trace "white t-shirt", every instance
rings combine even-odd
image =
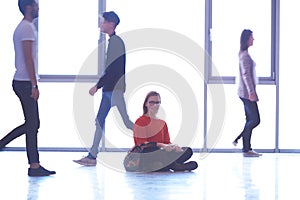
[[[36,77],[38,73],[37,58],[37,33],[36,29],[32,23],[26,20],[22,20],[16,28],[14,33],[13,38],[15,53],[15,66],[16,70],[14,76],[14,80],[25,81],[30,81],[30,78],[27,69],[24,57],[23,50],[22,41],[24,41],[28,40],[33,41],[32,50],[33,57],[34,61],[36,75]]]

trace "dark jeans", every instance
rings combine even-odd
[[[39,156],[37,144],[37,135],[40,124],[39,116],[38,105],[37,101],[30,97],[31,95],[32,86],[30,81],[16,81],[14,80],[12,85],[15,93],[18,97],[21,103],[25,120],[25,123],[15,128],[2,139],[1,140],[1,146],[5,146],[13,140],[26,133],[26,148],[28,160],[29,164],[35,163],[39,163]]]
[[[255,127],[259,125],[260,121],[260,116],[257,104],[255,101],[251,101],[247,99],[241,98],[240,98],[242,101],[244,105],[244,107],[246,118],[246,122],[243,130],[241,134],[242,134],[243,140],[243,152],[247,152],[251,150],[252,150],[251,145],[251,141],[252,131]]]
[[[173,151],[169,152],[158,148],[148,149],[148,151],[143,151],[142,156],[141,167],[141,171],[147,172],[160,171],[167,171],[173,167],[175,163],[183,164],[184,163],[192,157],[193,153],[192,149],[189,147],[182,147],[183,151],[181,152],[177,152]]]
[[[104,135],[105,127],[105,120],[110,110],[113,106],[116,106],[120,114],[125,125],[128,129],[133,130],[133,126],[134,126],[133,122],[129,119],[127,112],[124,96],[124,92],[120,90],[116,90],[112,92],[104,92],[102,93],[102,97],[96,120],[96,128],[94,136],[93,144],[90,150],[88,157],[91,158],[96,158],[99,151],[99,146],[103,133]]]

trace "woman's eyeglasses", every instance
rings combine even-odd
[[[156,105],[157,103],[157,105],[161,104],[161,101],[149,101],[148,103],[151,105]]]

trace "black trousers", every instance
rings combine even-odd
[[[176,163],[183,163],[190,159],[192,157],[193,153],[192,149],[189,147],[182,147],[183,151],[181,152],[177,152],[173,151],[169,152],[162,149],[157,148],[153,147],[155,148],[148,148],[143,151],[141,158],[141,170],[145,172],[164,171],[166,171],[173,168],[171,167]]]
[[[257,104],[255,101],[251,101],[247,99],[241,98],[242,101],[244,105],[245,114],[246,118],[246,122],[243,130],[241,134],[242,134],[243,140],[243,152],[247,152],[251,150],[252,150],[251,145],[251,141],[252,131],[255,127],[259,125],[260,121],[260,116]]]
[[[6,145],[16,138],[20,137],[21,135],[25,134],[26,138],[26,149],[28,161],[29,164],[34,163],[39,163],[39,156],[37,144],[37,135],[40,124],[38,105],[37,101],[30,97],[31,95],[32,86],[30,81],[16,81],[14,80],[12,85],[15,93],[18,97],[21,103],[25,121],[23,124],[15,128],[2,139],[1,140],[1,145],[4,146]]]

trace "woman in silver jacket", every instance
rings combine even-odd
[[[240,41],[239,62],[239,78],[238,95],[244,104],[244,108],[246,117],[246,122],[243,130],[241,134],[234,140],[233,144],[236,145],[240,137],[243,137],[243,153],[244,157],[258,157],[262,155],[252,150],[251,145],[251,139],[252,131],[255,127],[259,125],[260,121],[260,116],[257,104],[258,98],[256,91],[256,84],[255,63],[252,59],[248,52],[248,48],[253,45],[254,38],[251,30],[245,29],[241,35]]]

